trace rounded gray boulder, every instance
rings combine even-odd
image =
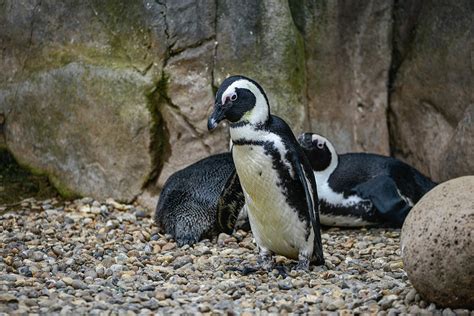
[[[414,207],[409,214],[402,228],[401,243],[402,256],[405,269],[412,284],[424,299],[434,302],[441,306],[455,308],[474,308],[474,187],[474,176],[465,176],[448,181],[439,185],[425,195]]]

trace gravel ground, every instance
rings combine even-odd
[[[231,236],[222,234],[213,241],[205,240],[191,247],[176,248],[176,244],[167,236],[159,234],[151,215],[139,206],[119,204],[113,201],[101,203],[88,198],[72,202],[27,200],[22,203],[20,209],[0,216],[0,313],[120,314],[178,313],[231,314],[302,313],[326,311],[322,314],[337,314],[346,315],[362,312],[381,315],[396,315],[400,313],[416,313],[442,315],[474,315],[474,311],[439,309],[434,305],[423,301],[409,283],[400,258],[399,241],[400,230],[395,229],[323,230],[323,241],[327,264],[323,267],[312,267],[309,273],[291,271],[285,279],[275,271],[242,276],[231,268],[256,264],[256,248],[250,233],[239,231]],[[275,259],[290,270],[296,263],[281,257]]]

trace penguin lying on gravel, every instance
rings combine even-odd
[[[272,253],[276,253],[294,259],[298,259],[297,269],[307,270],[311,261],[319,265],[324,263],[320,231],[316,185],[312,169],[308,160],[288,125],[280,118],[271,114],[267,97],[261,86],[253,80],[242,76],[233,76],[224,80],[217,92],[214,109],[208,120],[208,129],[212,131],[224,118],[230,122],[230,133],[232,141],[232,156],[240,182],[244,192],[246,207],[252,232],[259,249],[262,268],[273,269]]]
[[[351,153],[338,155],[333,145],[325,137],[312,133],[303,133],[298,137],[298,141],[304,150],[313,168],[316,180],[320,202],[320,217],[322,225],[353,227],[377,224],[387,224],[400,227],[403,223],[412,206],[426,193],[437,185],[414,168],[394,158],[365,153]]]
[[[204,238],[211,237],[221,232],[231,234],[236,223],[237,217],[244,205],[244,198],[230,153],[224,153],[205,158],[175,173],[168,178],[160,195],[155,214],[155,221],[166,233],[172,235],[179,247],[186,244],[191,245]]]

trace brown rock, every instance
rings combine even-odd
[[[203,158],[215,153],[226,151],[228,147],[228,133],[221,129],[211,134],[207,130],[207,119],[214,101],[214,94],[212,88],[212,67],[215,45],[214,41],[210,41],[198,47],[188,49],[170,59],[165,69],[166,73],[169,75],[168,94],[171,103],[163,107],[161,111],[165,120],[169,138],[170,149],[169,156],[165,161],[158,182],[158,188],[162,187],[169,176],[175,172]]]
[[[471,1],[465,0],[456,2],[444,1],[423,2],[416,25],[412,31],[414,38],[397,72],[391,97],[391,111],[389,112],[391,139],[395,155],[411,164],[425,174],[438,181],[450,178],[471,169],[465,166],[466,160],[461,158],[451,161],[452,172],[444,169],[444,162],[450,151],[458,151],[453,144],[466,142],[458,139],[464,133],[455,131],[466,115],[466,109],[474,103],[474,95],[471,90],[474,84],[471,43],[473,37],[472,18],[474,11]]]
[[[215,57],[214,84],[217,88],[227,76],[240,74],[255,79],[264,89],[269,100],[272,113],[280,116],[285,119],[295,133],[300,133],[307,125],[305,91],[305,65],[304,42],[293,21],[288,1],[281,0],[273,1],[268,0],[258,1],[239,1],[225,0],[218,2],[217,11],[217,48]]]
[[[172,242],[170,242],[161,247],[161,251],[168,251],[172,250],[176,248],[176,243]]]
[[[195,46],[205,40],[209,40],[215,36],[216,4],[214,0],[182,0],[178,1],[166,1],[166,18],[168,25],[168,32],[171,39],[171,47],[172,52],[179,52],[186,48]]]
[[[474,308],[474,235],[474,176],[466,176],[448,181],[439,185],[425,195],[413,208],[406,219],[402,229],[401,238],[401,248],[404,267],[412,284],[424,299],[435,303],[440,306],[455,308]]]
[[[306,15],[305,36],[308,107],[312,130],[325,136],[336,144],[336,149],[342,153],[350,151],[368,151],[383,154],[389,154],[389,140],[386,113],[388,105],[387,84],[391,58],[392,1],[371,1],[349,1],[345,2],[323,1],[309,1],[312,5]]]
[[[62,194],[84,195],[100,198],[112,197],[124,201],[132,201],[141,191],[142,187],[157,167],[156,159],[161,153],[151,145],[160,137],[152,130],[159,120],[156,113],[150,110],[153,105],[149,96],[159,75],[166,50],[165,25],[161,14],[163,6],[153,2],[147,3],[106,2],[93,0],[86,6],[71,2],[54,5],[48,2],[19,0],[2,2],[0,42],[2,54],[0,61],[0,113],[5,115],[4,130],[7,148],[20,163],[37,172],[47,174]]]
[[[148,108],[147,94],[153,86],[151,80],[131,70],[115,70],[78,63],[71,63],[63,67],[32,76],[27,80],[17,84],[5,91],[5,102],[15,104],[7,116],[5,130],[7,147],[19,162],[33,169],[47,174],[61,193],[65,194],[72,193],[99,198],[110,197],[124,201],[130,201],[140,192],[143,185],[155,168],[154,159],[149,150],[154,119]]]
[[[470,104],[466,109],[463,115],[463,119],[459,122],[440,159],[439,170],[439,177],[442,179],[447,179],[464,175],[470,175],[474,174],[474,148],[474,104]]]

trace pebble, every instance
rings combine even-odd
[[[110,199],[104,202],[87,198],[73,201],[60,201],[53,199],[46,201],[24,200],[19,211],[0,215],[0,314],[106,314],[123,315],[174,314],[241,315],[270,314],[307,314],[340,315],[364,314],[395,315],[403,314],[470,315],[472,311],[444,309],[422,300],[408,280],[400,256],[399,241],[400,229],[375,228],[354,230],[325,229],[322,236],[327,265],[320,267],[311,266],[308,272],[292,271],[297,262],[278,256],[274,260],[287,270],[288,276],[284,278],[277,272],[260,271],[244,276],[231,268],[256,265],[258,252],[251,233],[240,230],[231,235],[221,234],[211,240],[204,240],[192,246],[178,247],[171,236],[162,234],[155,225],[152,214],[139,205],[122,204]]]

